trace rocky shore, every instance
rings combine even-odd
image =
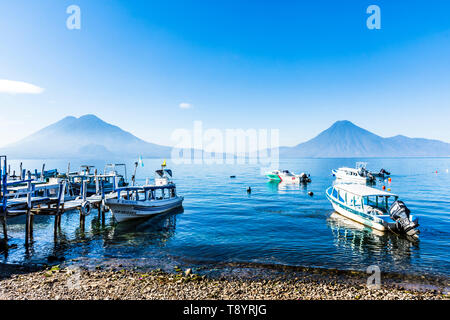
[[[104,269],[100,267],[95,270],[87,270],[73,266],[65,267],[55,266],[39,270],[33,270],[28,268],[2,265],[0,269],[0,299],[167,299],[298,299],[302,300],[313,299],[390,299],[449,299],[448,292],[444,290],[424,288],[418,289],[407,288],[390,283],[381,285],[379,289],[369,289],[366,284],[367,278],[357,274],[319,274],[311,272],[303,274],[299,277],[288,277],[278,276],[272,279],[229,279],[223,277],[212,278],[196,274],[190,269],[181,270],[177,267],[173,274],[157,270],[146,272],[113,268]]]

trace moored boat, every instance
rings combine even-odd
[[[307,173],[302,173],[298,175],[288,170],[273,170],[275,171],[267,172],[266,174],[267,178],[268,178],[272,181],[288,182],[297,183],[307,183],[311,182],[310,175],[305,174]]]
[[[87,165],[82,165],[79,172],[73,172],[68,174],[69,188],[74,194],[80,194],[83,181],[87,180],[87,195],[89,196],[97,193],[101,184],[103,184],[104,193],[109,193],[118,188],[128,186],[127,178],[126,164],[107,164],[104,170],[104,174],[97,174],[97,170],[93,166]],[[119,173],[118,168],[121,167],[124,169],[124,173]]]
[[[117,199],[107,199],[106,204],[110,209],[113,215],[114,219],[120,222],[124,221],[151,217],[181,207],[184,197],[177,195],[175,183],[171,180],[172,176],[172,170],[163,168],[166,166],[164,161],[161,169],[155,171],[155,184],[151,185],[147,183],[142,186],[136,186],[124,187],[116,189],[117,193]]]
[[[110,209],[113,215],[114,219],[120,222],[142,218],[148,218],[171,210],[182,206],[184,198],[176,194],[176,188],[175,184],[171,183],[163,186],[144,186],[126,187],[117,189],[117,199],[110,199],[106,200],[106,204]]]
[[[414,219],[409,210],[403,202],[398,200],[398,196],[394,194],[363,185],[357,184],[337,184],[326,189],[326,196],[331,203],[335,211],[343,216],[367,226],[380,231],[385,231],[389,230],[398,234],[404,234],[418,239],[419,232],[418,228],[418,219]]]
[[[375,182],[376,179],[375,176],[366,169],[366,163],[358,162],[355,168],[346,167],[342,167],[337,169],[333,169],[332,172],[333,176],[335,176],[338,181],[353,183],[358,183],[367,184]]]

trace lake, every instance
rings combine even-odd
[[[312,182],[306,186],[287,186],[268,182],[257,165],[172,165],[168,160],[168,167],[173,170],[178,192],[185,197],[183,210],[138,223],[115,224],[108,211],[105,225],[101,225],[95,213],[87,217],[85,233],[79,230],[78,212],[68,213],[62,216],[61,233],[55,242],[53,236],[53,217],[35,217],[34,243],[27,251],[24,245],[24,217],[10,218],[8,222],[11,249],[0,254],[0,262],[13,263],[46,263],[49,256],[63,257],[67,261],[74,259],[93,265],[110,261],[122,261],[131,265],[172,269],[175,265],[188,267],[232,262],[364,270],[370,265],[378,265],[382,272],[393,272],[436,275],[449,277],[450,270],[450,158],[381,159],[286,159],[280,161],[280,168],[311,174]],[[384,184],[400,197],[419,220],[420,240],[417,244],[388,233],[381,235],[334,214],[331,205],[325,197],[325,191],[333,182],[331,169],[343,166],[354,166],[356,161],[367,161],[369,169],[375,171],[384,168],[392,173],[392,182],[377,182],[378,189]],[[153,178],[155,169],[159,169],[162,159],[144,159],[144,166],[137,169],[138,183],[143,183],[146,177]],[[46,169],[58,168],[62,172],[67,171],[67,161],[47,160]],[[33,170],[42,166],[42,160],[26,160],[23,167]],[[88,161],[102,171],[105,161]],[[134,160],[126,162],[130,177]],[[18,170],[18,161],[10,161],[12,169]],[[72,162],[72,170],[77,169],[81,163]],[[245,191],[249,185],[253,189],[250,195]],[[312,197],[308,195],[309,190],[315,193]]]

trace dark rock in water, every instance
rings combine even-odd
[[[308,194],[309,196],[313,196],[315,194],[313,192],[309,191]]]
[[[236,178],[236,176],[235,175],[231,175],[230,178]]]
[[[58,260],[58,257],[57,257],[53,255],[49,256],[47,258],[48,263],[49,262],[54,262]]]
[[[51,255],[47,257],[47,261],[51,263],[52,262],[58,262],[56,261],[60,262],[65,261],[65,257],[58,257],[54,255]]]

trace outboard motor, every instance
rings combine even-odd
[[[396,200],[391,206],[389,210],[390,216],[396,223],[396,229],[400,232],[405,233],[410,236],[413,236],[419,233],[419,231],[417,228],[419,225],[416,218],[415,222],[410,220],[410,211],[402,201]]]
[[[298,176],[300,177],[300,181],[303,183],[307,183],[312,181],[311,180],[309,176],[310,175],[305,174],[307,173],[302,173]]]

